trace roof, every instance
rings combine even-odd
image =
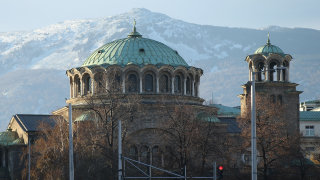
[[[199,114],[198,114],[196,118],[199,119],[201,119],[203,121],[207,121],[210,122],[208,121],[213,122],[220,122],[218,118],[217,117],[213,115],[207,114],[204,112]]]
[[[300,121],[320,121],[320,111],[300,111]]]
[[[241,131],[241,129],[239,127],[238,122],[237,122],[235,117],[219,117],[217,118],[221,121],[220,122],[229,124],[227,128],[227,132],[230,133],[240,133]]]
[[[219,108],[218,113],[218,115],[225,115],[232,116],[236,116],[240,115],[241,111],[240,109],[232,107],[226,106],[219,104],[211,104],[213,105],[209,105],[217,108]]]
[[[260,47],[256,50],[254,54],[262,54],[266,56],[267,56],[274,53],[277,54],[281,54],[279,55],[285,56],[284,52],[278,47],[274,45],[271,45],[269,37],[269,33],[268,35],[268,39],[266,45]]]
[[[316,103],[320,103],[320,100],[311,100],[313,101],[309,101],[301,102],[301,104],[307,104],[311,103],[312,104]]]
[[[75,122],[88,121],[98,121],[99,119],[98,115],[93,111],[88,111],[84,112],[78,116],[75,120]]]
[[[42,121],[43,122],[48,123],[53,128],[56,123],[55,124],[55,119],[56,117],[61,118],[63,118],[63,116],[57,115],[45,115],[27,114],[17,114],[13,116],[24,131],[28,132],[29,131],[38,131],[38,127]]]
[[[188,67],[188,65],[182,57],[177,52],[166,45],[162,43],[148,38],[144,38],[136,31],[136,27],[134,25],[133,32],[129,34],[127,38],[116,40],[106,44],[99,48],[86,59],[82,66],[102,65],[103,66],[113,65],[116,64],[122,66],[131,64],[142,65],[152,64],[156,65],[159,64],[163,64],[175,66],[184,66]]]

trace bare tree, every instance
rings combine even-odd
[[[212,107],[206,106],[197,107],[180,101],[177,99],[173,102],[168,101],[168,97],[162,97],[159,101],[159,117],[162,117],[163,124],[159,128],[164,129],[163,138],[163,143],[167,147],[165,150],[166,158],[164,158],[166,167],[175,169],[184,168],[184,166],[188,166],[188,174],[193,175],[204,176],[208,172],[212,170],[213,162],[219,160],[222,162],[223,143],[227,135],[226,126],[227,125],[219,123],[219,121],[216,117],[216,109]]]
[[[284,110],[283,106],[279,103],[275,103],[271,101],[268,97],[261,95],[256,96],[256,120],[257,142],[257,146],[258,154],[260,162],[258,164],[258,170],[262,175],[265,180],[279,176],[280,169],[283,169],[286,164],[288,165],[292,159],[292,156],[290,156],[290,149],[298,148],[299,144],[296,134],[300,132],[290,126],[290,122],[284,117]],[[247,105],[247,111],[243,112],[242,116],[239,116],[237,120],[241,128],[241,132],[240,137],[242,140],[241,148],[244,153],[247,151],[251,152],[251,119],[250,102],[248,97]],[[250,158],[247,162],[251,162]],[[252,170],[249,167],[248,170]]]

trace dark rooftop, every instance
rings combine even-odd
[[[241,129],[240,129],[235,117],[219,117],[217,118],[221,121],[220,122],[229,124],[229,126],[227,128],[227,132],[230,133],[240,133],[241,131]]]
[[[62,116],[58,115],[45,115],[27,114],[15,114],[14,117],[24,131],[28,132],[29,131],[38,131],[38,127],[42,121],[47,123],[53,128],[55,124],[56,124],[54,119],[55,117],[62,118],[63,118]]]

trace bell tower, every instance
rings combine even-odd
[[[256,50],[254,54],[247,56],[245,60],[248,64],[249,74],[249,81],[245,84],[241,86],[243,89],[243,94],[238,95],[241,99],[241,114],[248,110],[246,106],[246,101],[249,99],[251,92],[252,72],[258,72],[255,75],[255,84],[256,94],[262,94],[270,99],[271,102],[278,103],[282,105],[285,111],[285,118],[290,124],[290,128],[299,129],[299,95],[303,91],[297,91],[296,88],[298,84],[290,82],[289,74],[290,68],[290,63],[292,59],[292,56],[283,52],[280,48],[276,46],[271,44],[270,39],[268,33],[268,39],[266,45],[260,47]]]

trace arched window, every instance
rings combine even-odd
[[[190,79],[191,78],[187,77],[186,86],[186,93],[189,94],[191,93],[190,86],[191,88],[190,83]]]
[[[108,84],[109,84],[108,86],[110,87],[108,87],[111,92],[113,91],[117,92],[120,91],[121,87],[120,76],[118,72],[114,72],[110,74],[109,75],[109,80]]]
[[[174,164],[174,157],[172,153],[173,153],[172,148],[170,146],[166,146],[165,148],[164,155],[164,166],[167,168],[172,168]]]
[[[77,81],[78,92],[79,96],[81,93],[81,82],[79,77]]]
[[[281,105],[282,105],[282,97],[283,96],[279,95],[277,97],[277,103]]]
[[[127,89],[131,92],[136,92],[138,91],[137,86],[137,79],[136,75],[132,74],[130,74],[128,80],[129,84],[128,85],[129,89]]]
[[[152,152],[152,165],[158,167],[160,167],[161,163],[161,158],[158,146],[154,146],[156,147],[153,147]]]
[[[89,93],[93,92],[92,91],[92,81],[90,75],[87,79],[86,84],[86,89],[88,92]]]
[[[269,71],[270,75],[269,74],[270,78],[269,77],[270,81],[277,81],[277,73],[275,73],[276,71],[275,70],[271,70],[272,69],[276,69],[277,67],[277,63],[275,62],[271,62],[269,67],[270,69],[271,71]]]
[[[162,75],[160,79],[160,91],[163,92],[168,92],[168,77],[166,75]]]
[[[146,146],[142,146],[140,153],[140,162],[148,164],[150,164],[150,151],[149,147]]]
[[[174,88],[175,93],[180,93],[181,91],[181,80],[180,76],[176,75],[175,77]]]
[[[151,74],[147,74],[145,77],[145,91],[151,92],[152,90],[153,92],[153,76]]]
[[[258,63],[258,71],[264,71],[264,64],[265,63],[262,62]],[[257,74],[258,76],[258,81],[263,81],[264,79],[263,75],[264,77],[264,72],[261,72]]]
[[[132,146],[130,149],[129,154],[130,158],[136,160],[138,160],[138,150],[136,146]]]
[[[287,75],[286,71],[289,69],[282,69],[282,74],[283,72],[282,77],[283,75],[283,81],[286,81],[287,80],[286,73]],[[287,67],[286,63],[284,61],[283,63],[283,67]]]
[[[105,93],[105,90],[106,88],[105,89],[106,81],[103,74],[100,74],[97,79],[98,83],[98,92],[101,93]]]
[[[194,91],[194,96],[198,97],[198,89],[196,85],[196,83],[194,83],[194,89],[195,93]]]
[[[270,101],[271,103],[275,103],[275,95],[271,95],[270,97]]]

